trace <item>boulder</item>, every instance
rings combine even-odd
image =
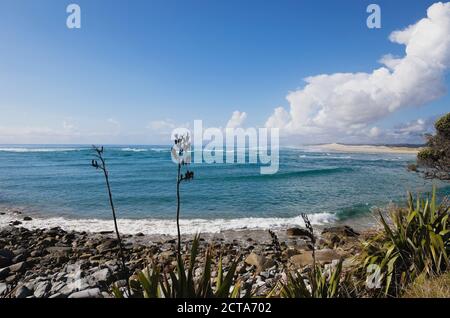
[[[58,290],[58,294],[59,293],[66,296],[70,295],[84,288],[88,288],[89,286],[90,285],[86,285],[81,282],[81,279],[77,280],[78,281],[68,283]],[[52,291],[53,293],[53,288]]]
[[[295,248],[286,248],[282,253],[282,257],[288,259],[293,256],[296,255],[301,254],[301,250],[299,250]]]
[[[27,267],[27,263],[23,261],[18,263],[17,263],[10,266],[9,267],[10,272],[14,272],[12,273],[19,272],[23,272],[25,271]]]
[[[26,256],[24,254],[20,254],[16,256],[12,259],[12,263],[17,263],[22,262],[26,260]]]
[[[17,288],[14,294],[15,297],[18,298],[25,298],[29,296],[33,295],[32,291],[25,286],[22,285]]]
[[[31,217],[27,216],[26,216],[22,219],[25,221],[30,221],[33,219]]]
[[[255,254],[257,253],[253,252],[246,257],[245,262],[246,264],[250,265],[255,266],[258,272],[265,270],[265,269],[273,266],[275,262],[271,259],[267,259],[264,255]]]
[[[359,233],[355,231],[350,227],[345,225],[346,226],[339,226],[326,228],[322,231],[322,235],[328,235],[335,234],[340,236],[349,237],[355,237],[360,235]]]
[[[110,270],[108,268],[104,268],[95,272],[91,275],[91,278],[97,283],[103,283],[108,282],[111,276]]]
[[[54,254],[62,254],[62,255],[70,253],[72,250],[72,248],[68,246],[54,246],[46,248],[47,252]]]
[[[76,292],[71,294],[68,298],[103,298],[103,296],[99,288],[93,288],[91,289],[87,289],[82,291]]]
[[[34,296],[37,298],[42,298],[46,296],[46,295],[49,291],[51,287],[51,284],[47,281],[43,281],[36,283],[36,285],[34,287]]]
[[[5,249],[0,249],[0,256],[4,257],[8,259],[12,259],[14,257],[14,253],[12,251]]]
[[[118,247],[118,241],[115,239],[107,239],[107,240],[97,246],[96,249],[101,253],[112,249]]]
[[[11,270],[7,267],[3,268],[1,268],[0,271],[0,280],[1,280],[5,279],[8,275],[10,271]]]
[[[7,289],[7,284],[5,283],[0,283],[0,297],[2,297],[5,293],[6,295]]]
[[[287,235],[290,236],[304,236],[309,237],[310,235],[309,231],[306,229],[301,228],[297,227],[293,228],[288,228],[286,231]]]
[[[24,248],[19,248],[14,250],[13,249],[13,254],[16,256],[23,254],[26,258],[29,254],[28,249]]]
[[[316,262],[320,264],[328,264],[333,262],[333,260],[339,260],[342,256],[334,250],[330,249],[324,249],[320,250],[317,250],[315,253]],[[291,264],[292,264],[296,267],[302,267],[306,266],[313,265],[313,260],[312,251],[302,251],[302,253],[297,255],[292,256],[289,260]]]
[[[16,274],[12,274],[10,275],[5,278],[5,282],[8,284],[11,284],[15,282],[17,278],[17,275]]]
[[[5,257],[0,255],[0,268],[8,266],[11,264],[11,259]]]

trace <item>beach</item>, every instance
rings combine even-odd
[[[420,151],[421,147],[403,147],[397,146],[365,145],[350,145],[334,143],[330,143],[332,144],[314,145],[310,146],[314,149],[318,149],[344,153],[365,153],[370,154],[370,153],[405,154],[416,154]]]
[[[75,231],[67,231],[57,227],[30,230],[21,226],[25,218],[17,213],[17,220],[6,226],[0,227],[0,297],[17,298],[86,298],[112,298],[111,286],[126,287],[125,273],[121,269],[121,264],[118,255],[119,247],[113,231],[104,231],[100,233]],[[246,290],[251,290],[257,296],[266,296],[283,276],[285,270],[305,270],[312,264],[310,239],[301,228],[296,227],[285,230],[275,230],[278,240],[274,241],[268,231],[248,230],[201,235],[199,261],[200,267],[194,271],[195,279],[200,279],[202,265],[205,261],[206,250],[210,247],[214,250],[213,266],[217,266],[220,255],[225,272],[230,267],[233,261],[237,261],[237,277],[243,281]],[[136,233],[135,235],[123,234],[127,270],[132,279],[141,271],[145,271],[147,266],[156,266],[163,272],[170,273],[176,266],[176,239],[170,236],[152,236]],[[369,235],[365,233],[360,234],[349,227],[340,226],[321,229],[317,234],[316,260],[325,265],[343,259],[348,259],[360,249],[360,240]],[[193,237],[189,235],[182,235],[182,253],[188,256]]]

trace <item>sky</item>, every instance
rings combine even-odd
[[[297,0],[135,0],[131,1],[107,0],[0,0],[0,144],[92,144],[168,144],[171,129],[182,126],[192,126],[195,119],[202,119],[205,127],[260,127],[279,128],[284,144],[303,144],[331,142],[362,143],[423,143],[423,133],[432,131],[433,120],[450,110],[448,70],[450,66],[450,5],[433,1]],[[66,7],[73,2],[81,7],[81,29],[68,29]],[[368,29],[366,8],[372,2],[381,7],[381,29]]]

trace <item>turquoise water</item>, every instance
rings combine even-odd
[[[431,183],[406,170],[406,165],[415,159],[414,155],[404,154],[362,154],[315,152],[304,149],[282,148],[280,152],[280,169],[276,175],[260,175],[258,164],[214,164],[190,165],[195,172],[195,181],[182,184],[182,219],[223,220],[232,220],[236,226],[243,225],[239,220],[249,222],[298,217],[302,212],[319,216],[323,219],[346,220],[369,213],[371,208],[405,200],[406,191],[425,193],[431,190]],[[21,208],[41,216],[74,219],[109,219],[110,213],[102,173],[89,166],[94,153],[89,146],[9,146],[0,146],[0,205]],[[124,219],[143,219],[162,220],[174,218],[176,205],[175,189],[176,185],[176,167],[171,160],[169,146],[111,146],[104,149],[110,173],[111,185],[119,216]],[[450,186],[438,183],[440,195],[450,194]]]

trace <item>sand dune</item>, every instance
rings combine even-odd
[[[392,146],[387,146],[365,145],[347,145],[335,143],[330,144],[318,145],[312,146],[318,149],[340,152],[357,153],[396,153],[413,154],[417,154],[421,148],[400,147]]]

